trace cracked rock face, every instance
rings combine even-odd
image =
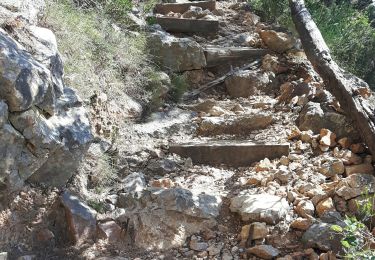
[[[344,115],[338,113],[333,111],[325,111],[321,104],[313,102],[308,102],[304,107],[297,121],[300,130],[311,130],[315,133],[319,133],[320,129],[325,128],[330,130],[336,134],[338,138],[344,137],[348,137],[355,141],[358,141],[358,133],[353,126]]]
[[[221,203],[221,197],[200,193],[194,193],[189,190],[181,188],[170,188],[166,189],[160,188],[148,188],[144,187],[142,175],[137,174],[133,174],[130,179],[130,186],[125,189],[125,193],[120,194],[119,202],[119,206],[126,208],[126,213],[117,220],[128,223],[128,228],[131,238],[137,246],[150,250],[153,249],[165,250],[183,245],[187,237],[206,229],[216,225],[216,218],[219,214]]]
[[[278,196],[271,195],[267,194],[258,194],[256,195],[239,195],[231,199],[230,210],[233,212],[237,212],[240,214],[243,221],[256,221],[265,222],[268,224],[276,224],[286,216],[289,209],[289,205],[285,199]]]
[[[0,3],[0,7],[7,9],[10,14],[18,14],[22,25],[16,27],[9,33],[0,28],[0,175],[0,204],[6,201],[8,196],[22,187],[25,181],[29,181],[54,186],[63,186],[74,173],[85,153],[92,138],[90,125],[85,109],[75,91],[63,85],[63,66],[57,47],[55,36],[50,30],[32,25],[36,22],[39,12],[45,4],[41,1],[25,1],[7,0]]]
[[[177,38],[165,32],[161,31],[156,31],[150,35],[149,42],[151,54],[162,67],[172,71],[177,72],[201,69],[206,66],[206,60],[203,49],[198,43],[188,38]]]

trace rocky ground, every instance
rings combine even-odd
[[[339,235],[329,228],[334,224],[343,226],[344,216],[359,214],[358,205],[369,199],[363,193],[375,193],[375,179],[372,159],[357,132],[334,97],[325,89],[324,84],[298,47],[298,41],[281,29],[261,22],[246,3],[217,2],[216,6],[188,7],[183,13],[166,11],[167,5],[156,7],[156,18],[190,19],[198,22],[192,31],[184,32],[181,28],[171,35],[155,24],[149,28],[149,40],[157,62],[167,71],[184,74],[189,81],[192,91],[185,94],[183,102],[164,106],[144,120],[129,119],[130,115],[114,108],[103,93],[99,93],[87,102],[94,137],[77,174],[72,177],[65,188],[47,188],[34,181],[17,190],[14,201],[10,202],[0,214],[0,249],[12,259],[278,259],[335,259],[343,256]],[[198,88],[223,76],[227,76],[219,83],[203,90]],[[184,26],[178,21],[167,21],[165,26]],[[167,77],[164,88],[172,88]]]

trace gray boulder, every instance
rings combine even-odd
[[[17,42],[13,39],[4,31],[0,29],[0,83],[2,86],[0,93],[0,98],[6,100],[11,112],[23,111],[28,109],[33,105],[41,105],[41,108],[54,106],[54,99],[50,99],[46,102],[45,98],[48,94],[53,95],[51,88],[52,84],[50,72],[46,67],[37,61]]]
[[[2,0],[0,3],[0,7],[6,9],[10,12],[14,14],[14,17],[19,17],[22,19],[24,19],[27,23],[32,24],[36,24],[39,18],[44,11],[46,7],[45,1],[43,0]]]
[[[33,57],[39,62],[46,66],[46,68],[50,70],[52,77],[51,79],[53,84],[54,90],[56,97],[60,97],[63,93],[64,85],[62,77],[63,75],[63,63],[57,48],[57,41],[55,36],[53,32],[49,29],[36,26],[28,26],[19,30],[15,30],[14,34],[20,44],[24,46],[28,52],[33,53]]]
[[[335,212],[326,212],[321,218],[321,222],[318,222],[310,226],[310,228],[304,233],[302,237],[302,241],[306,247],[310,247],[317,248],[323,251],[332,251],[337,254],[338,253],[342,254],[343,250],[341,244],[342,234],[336,232],[331,229],[332,225],[338,225],[345,228],[345,224],[342,219],[339,213]]]
[[[63,208],[65,215],[67,225],[66,230],[70,239],[76,244],[80,244],[85,242],[94,240],[96,235],[96,212],[88,206],[82,202],[81,202],[79,198],[66,191],[60,196],[60,202]]]
[[[225,80],[225,85],[228,92],[230,96],[235,97],[248,97],[257,93],[257,91],[265,91],[269,82],[269,78],[267,74],[260,71],[242,70],[236,72]]]
[[[288,203],[285,199],[278,196],[266,194],[257,194],[255,195],[239,195],[231,199],[230,209],[232,212],[236,212],[240,214],[243,221],[252,221],[265,222],[268,224],[275,224],[282,220],[287,214],[290,209]]]
[[[138,199],[134,197],[134,193],[122,194],[118,200],[127,202],[125,211],[126,213],[117,220],[127,222],[129,230],[133,230],[131,235],[134,241],[137,246],[147,249],[155,249],[164,250],[176,247],[179,247],[183,245],[187,237],[206,229],[216,225],[216,218],[219,214],[221,203],[221,198],[202,193],[196,194],[188,190],[180,188],[165,189],[155,188],[146,188]]]
[[[75,172],[89,147],[90,144],[93,139],[91,131],[91,127],[86,110],[79,101],[78,106],[74,106],[74,103],[67,102],[59,105],[63,106],[58,109],[56,114],[48,119],[48,123],[52,126],[52,131],[57,131],[59,140],[61,140],[61,145],[50,154],[46,162],[33,174],[29,180],[36,183],[42,183],[46,185],[61,187],[70,179]],[[67,95],[71,94],[72,89],[66,88],[64,90]],[[75,96],[70,102],[73,102],[79,97]],[[61,99],[65,99],[65,93],[61,98]],[[65,109],[69,107],[66,111]]]
[[[4,21],[2,19],[25,12],[25,15],[20,18],[24,24],[22,28],[15,27],[11,35],[0,28],[0,157],[0,207],[28,181],[53,186],[63,186],[74,173],[83,157],[92,139],[91,128],[86,111],[80,99],[73,89],[65,87],[62,79],[63,75],[63,66],[57,49],[56,38],[50,30],[34,26],[38,14],[44,7],[44,1],[27,1],[5,0],[0,3],[0,10],[6,10],[7,17],[0,15],[0,24]]]
[[[325,128],[330,130],[336,134],[338,138],[347,137],[351,138],[354,141],[358,141],[359,137],[358,133],[353,126],[346,116],[333,111],[328,111],[322,104],[313,102],[308,102],[304,107],[299,116],[297,122],[299,129],[304,131],[311,130],[315,133],[319,133],[322,128]]]
[[[188,38],[177,38],[163,31],[158,31],[151,33],[148,42],[150,54],[154,56],[156,62],[166,69],[175,72],[179,72],[198,69],[201,69],[206,66],[206,59],[204,54],[203,49],[198,43]]]

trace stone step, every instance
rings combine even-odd
[[[218,32],[219,26],[219,20],[190,19],[183,18],[165,17],[156,17],[156,22],[166,31],[174,33],[193,33],[210,34],[214,34]]]
[[[194,163],[199,164],[218,165],[222,164],[234,167],[241,167],[250,166],[252,163],[257,162],[265,158],[274,159],[279,158],[284,155],[288,157],[289,151],[289,144],[279,144],[259,143],[251,141],[231,140],[213,140],[205,142],[195,142],[179,144],[170,144],[169,152],[177,154],[183,157],[190,157]]]
[[[196,6],[200,7],[204,10],[207,9],[211,11],[215,10],[216,8],[216,1],[198,1],[196,2],[175,3],[168,3],[156,4],[155,8],[154,9],[154,13],[165,14],[163,15],[170,13],[168,12],[178,13],[182,14],[189,10],[190,6]]]
[[[226,64],[229,62],[241,60],[251,60],[249,61],[255,60],[261,58],[265,55],[271,52],[267,49],[261,49],[249,47],[227,47],[213,46],[209,46],[204,48],[204,52],[206,57],[207,67],[213,67],[219,65]]]
[[[227,134],[232,135],[243,135],[248,134],[252,131],[257,130],[264,129],[271,125],[273,121],[272,115],[264,113],[259,113],[255,114],[250,114],[238,115],[219,117],[204,117],[197,130],[197,134],[204,136],[210,136]]]

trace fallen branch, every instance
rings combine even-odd
[[[370,104],[368,100],[360,95],[361,91],[369,89],[367,83],[355,76],[347,73],[337,65],[337,64],[332,58],[329,50],[319,30],[305,6],[304,0],[289,0],[290,7],[293,21],[300,36],[303,47],[307,57],[313,65],[315,69],[325,82],[327,88],[336,98],[340,103],[347,115],[351,118],[362,138],[368,147],[375,160],[375,115],[374,104]]]
[[[223,76],[216,79],[210,82],[205,84],[197,89],[190,92],[188,92],[184,95],[183,99],[186,100],[192,99],[196,97],[201,93],[218,85],[224,82],[226,78],[234,74],[236,71],[241,70],[245,70],[254,68],[259,64],[260,60],[257,60],[240,68],[236,70],[232,70]]]

